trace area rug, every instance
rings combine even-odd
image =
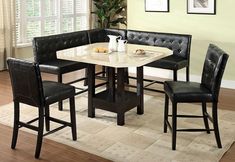
[[[116,123],[116,114],[101,110],[96,109],[96,118],[87,118],[87,93],[76,97],[76,110],[78,141],[72,141],[71,136],[71,129],[67,128],[45,137],[50,139],[99,156],[118,162],[134,162],[179,161],[209,161],[214,162],[220,160],[224,153],[228,150],[235,139],[235,112],[223,110],[219,110],[219,127],[223,148],[218,150],[214,134],[215,133],[208,134],[204,132],[195,132],[191,133],[183,132],[177,134],[177,151],[171,151],[171,132],[163,133],[163,119],[164,97],[162,94],[154,93],[145,93],[144,100],[144,115],[136,115],[136,108],[135,108],[125,114],[125,126],[118,126]],[[13,120],[13,103],[0,107],[0,123],[5,125],[12,126]],[[178,119],[178,128],[203,128],[203,124],[202,119]],[[57,108],[57,104],[51,105],[51,116],[70,121],[69,114],[68,102],[64,102],[64,111],[60,112]],[[179,104],[178,109],[180,114],[201,114],[201,109],[200,105],[188,104]],[[24,121],[30,120],[37,115],[37,109],[21,104],[21,119]],[[35,133],[35,132],[22,128],[28,132]],[[52,128],[57,126],[56,124],[52,123]],[[211,108],[209,108],[207,112],[211,112]]]

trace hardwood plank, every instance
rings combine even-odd
[[[36,135],[33,135],[29,133],[22,131],[19,132],[18,140],[16,148],[16,150],[12,150],[10,147],[11,141],[12,128],[9,127],[4,125],[0,124],[0,131],[1,129],[0,138],[0,144],[1,148],[0,161],[9,162],[14,162],[18,161],[27,162],[27,161],[34,162],[38,162],[38,160],[34,159],[34,155],[36,140]],[[42,149],[40,159],[40,161],[45,162],[69,162],[96,162],[100,161],[105,162],[110,162],[110,160],[107,160],[98,156],[76,149],[63,144],[58,143],[48,139],[44,138],[43,141]]]

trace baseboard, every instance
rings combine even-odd
[[[144,67],[144,74],[145,76],[154,77],[169,79],[173,78],[172,75],[173,77],[172,71],[168,70],[154,68],[148,67]],[[235,81],[231,80],[222,80],[221,87],[225,88],[234,89],[235,89]],[[199,82],[201,82],[201,76],[195,75],[190,75],[190,81]],[[182,80],[185,81],[185,73],[179,73],[178,76],[178,80]],[[135,74],[136,72],[136,68],[129,68],[129,72]]]

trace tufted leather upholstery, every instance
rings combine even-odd
[[[93,29],[88,31],[89,41],[91,43],[104,42],[108,42],[109,40],[108,36],[106,35],[111,35],[122,36],[122,39],[126,39],[126,30],[122,29]]]
[[[153,46],[166,47],[173,51],[173,54],[184,58],[187,59],[189,58],[190,43],[191,37],[190,35],[186,35],[167,33],[162,33],[152,32],[140,31],[128,30],[127,33],[128,43],[136,44],[149,45]]]
[[[79,31],[77,32],[67,33],[55,35],[40,37],[35,37],[33,40],[33,44],[34,56],[35,62],[39,63],[40,64],[47,61],[55,60],[56,58],[56,51],[60,50],[74,47],[84,45],[89,43],[88,34],[87,36],[87,31]]]
[[[164,133],[168,132],[167,131],[167,126],[172,132],[172,149],[175,150],[176,148],[176,131],[206,131],[209,135],[210,131],[214,131],[215,136],[218,148],[222,148],[219,131],[218,124],[218,120],[217,109],[220,86],[225,67],[229,56],[226,53],[216,46],[212,44],[210,44],[205,58],[203,70],[201,83],[189,82],[185,82],[167,81],[164,83],[165,97],[164,125]],[[203,118],[205,129],[177,129],[177,117],[199,118]],[[194,115],[182,115],[178,114],[177,109],[177,103],[190,103],[192,102],[197,102],[202,104],[202,116]],[[207,111],[207,104],[208,102],[212,103],[212,117]],[[172,115],[169,115],[169,97],[172,102]],[[208,123],[208,118],[213,124],[214,129],[210,129],[210,125]],[[172,120],[171,125],[169,122],[168,117],[171,116]]]
[[[166,81],[164,85],[164,89],[166,94],[175,102],[199,102],[203,101],[212,102],[217,102],[218,98],[221,81],[226,63],[228,58],[228,55],[220,49],[214,45],[210,43],[207,53],[203,68],[202,79],[201,83],[186,82],[182,82]]]
[[[80,32],[76,32],[61,34],[49,36],[40,37],[36,37],[33,39],[33,43],[34,59],[37,64],[38,62],[41,69],[41,71],[56,74],[65,73],[84,68],[86,68],[86,64],[73,61],[70,61],[58,60],[56,56],[56,51],[60,50],[74,47],[84,45],[89,43],[88,34],[87,36],[87,31],[78,31]]]
[[[177,80],[177,70],[187,67],[186,78],[188,81],[189,79],[189,73],[190,53],[191,39],[191,35],[176,34],[170,33],[165,33],[151,32],[141,31],[129,30],[128,29],[127,34],[128,43],[147,45],[163,47],[166,47],[173,51],[173,55],[166,57],[148,64],[146,66],[171,70],[174,70],[174,80]]]
[[[216,46],[212,44],[210,44],[207,53],[206,58],[203,69],[202,78],[201,82],[203,86],[204,86],[211,91],[214,97],[214,101],[218,101],[219,92],[222,78],[225,68],[227,61],[229,56],[222,50]]]
[[[14,124],[12,142],[11,148],[15,149],[17,141],[18,132],[19,128],[24,127],[37,131],[37,143],[35,153],[35,158],[39,158],[40,154],[43,136],[44,122],[44,118],[46,125],[46,131],[50,131],[50,121],[53,121],[59,124],[62,124],[63,126],[57,128],[47,133],[49,134],[57,131],[67,126],[72,127],[72,134],[73,140],[77,139],[76,127],[75,106],[74,100],[75,90],[73,86],[51,81],[42,81],[40,71],[38,64],[17,59],[9,58],[7,61],[9,69],[10,76],[12,84],[13,95],[14,105]],[[49,105],[54,103],[69,98],[70,104],[70,114],[71,122],[63,121],[59,119],[54,118],[50,116]],[[22,122],[20,119],[20,103],[27,104],[38,108],[38,117],[27,122]],[[38,126],[30,125],[33,121],[38,121]]]

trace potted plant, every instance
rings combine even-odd
[[[126,7],[125,0],[93,0],[94,4],[96,8],[94,12],[93,13],[97,15],[98,22],[98,26],[101,28],[108,28],[111,26],[116,26],[119,24],[125,24],[126,26]]]

